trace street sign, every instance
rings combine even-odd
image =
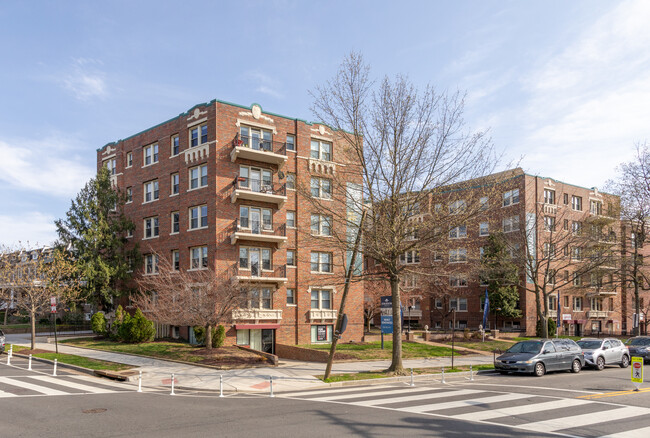
[[[570,314],[562,314],[562,320],[564,321],[568,321],[572,320],[572,315]]]
[[[631,362],[632,362],[631,373],[631,379],[637,390],[638,391],[640,387],[643,382],[643,363],[644,359],[641,357],[632,357]]]
[[[55,306],[56,304],[56,297],[51,297],[50,300],[50,304],[51,306]]]
[[[381,318],[381,333],[384,334],[392,334],[393,332],[393,318],[392,316],[388,316],[382,315]]]
[[[51,305],[51,313],[57,313],[56,305]]]
[[[381,334],[392,334],[393,332],[392,302],[392,296],[382,296],[380,301],[381,315]]]

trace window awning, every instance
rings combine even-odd
[[[278,329],[280,326],[280,324],[235,324],[235,328],[236,330],[257,329]]]

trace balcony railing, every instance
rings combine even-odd
[[[231,159],[233,162],[238,158],[264,162],[267,163],[276,164],[281,168],[287,160],[286,147],[285,143],[253,137],[240,136],[236,135],[233,141],[233,149],[231,153]]]
[[[586,315],[588,319],[597,318],[607,318],[608,316],[608,312],[606,311],[588,310],[590,311],[587,311]]]
[[[286,224],[282,224],[275,227],[270,223],[265,223],[260,220],[253,220],[249,218],[239,218],[234,221],[233,233],[231,236],[231,244],[235,244],[239,240],[276,243],[278,247],[282,247],[287,240],[286,233]]]
[[[411,310],[404,310],[404,317],[409,318],[418,318],[418,319],[422,317],[422,310],[420,309],[413,309]]]
[[[240,309],[234,309],[232,312],[232,320],[254,320],[255,322],[262,321],[276,320],[278,321],[282,319],[282,309],[263,309],[244,308]]]
[[[271,271],[272,270],[263,270],[258,267],[252,266],[250,270],[237,269],[236,281],[246,283],[253,283],[257,284],[272,283],[279,287],[288,281],[286,273],[286,265],[282,265],[277,267]]]
[[[337,317],[337,310],[333,309],[310,309],[309,314],[309,320],[335,320]]]
[[[270,181],[263,180],[244,177],[236,177],[233,183],[234,189],[230,199],[233,204],[240,199],[254,201],[267,202],[276,204],[280,209],[287,200],[286,193],[286,184],[274,184]]]

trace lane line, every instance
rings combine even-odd
[[[610,421],[619,420],[632,417],[646,415],[650,414],[650,409],[646,408],[632,407],[628,406],[626,407],[620,407],[605,411],[601,411],[592,413],[572,416],[562,417],[543,421],[526,423],[519,426],[525,429],[537,432],[553,432],[565,429],[571,429],[596,424],[601,424]]]
[[[112,393],[116,391],[109,389],[99,388],[74,382],[67,381],[60,378],[56,378],[51,376],[30,376],[29,378],[61,386],[67,387],[84,391],[88,393],[93,393],[97,394],[106,393]]]
[[[585,399],[594,399],[627,395],[637,394],[650,392],[650,388],[646,388],[638,391],[632,390],[618,391],[591,395],[579,396],[576,398]]]
[[[404,408],[398,408],[395,410],[414,413],[423,413],[429,411],[437,411],[456,408],[472,406],[477,406],[492,403],[521,399],[530,397],[529,395],[523,394],[516,394],[507,394],[497,395],[473,399],[442,403],[431,404],[415,406]],[[451,416],[445,416],[451,418]]]
[[[474,412],[450,416],[455,419],[483,421],[503,417],[509,417],[524,414],[542,412],[548,410],[591,404],[590,401],[573,399],[563,399],[544,402],[506,408],[487,410],[483,412]]]
[[[1,383],[38,392],[42,394],[49,395],[68,395],[68,392],[61,391],[43,386],[33,384],[9,378],[4,377],[0,377],[0,383]]]

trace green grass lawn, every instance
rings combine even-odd
[[[327,383],[340,382],[344,381],[359,380],[374,379],[378,378],[395,377],[394,373],[390,372],[362,372],[358,373],[351,373],[333,374],[327,379],[323,379],[323,375],[315,376]],[[416,375],[441,373],[441,367],[437,367],[435,368],[413,368],[413,374]],[[469,371],[469,366],[460,366],[462,367],[445,368],[445,373],[452,372],[458,372]],[[472,367],[473,371],[486,370],[490,370],[494,369],[493,365],[487,364],[483,365],[477,365]],[[406,369],[407,375],[410,375],[410,369]]]
[[[105,361],[88,358],[75,355],[56,353],[37,353],[32,355],[34,357],[52,360],[56,359],[60,363],[70,364],[94,370],[120,371],[132,368],[132,366],[128,365]],[[15,345],[13,347],[13,351],[18,353],[29,349],[26,347]]]
[[[348,343],[337,344],[337,352],[345,353],[361,360],[386,359],[390,359],[392,354],[392,341],[385,341],[383,351],[381,348],[381,341],[376,342],[358,343],[346,344]],[[435,346],[425,344],[410,342],[402,342],[402,355],[403,359],[409,359],[413,358],[451,356],[451,348]],[[330,344],[309,344],[301,347],[329,351]]]
[[[457,346],[482,351],[491,352],[496,349],[501,350],[505,350],[511,347],[514,344],[511,342],[495,340],[486,340],[485,342],[477,341],[466,342],[464,341],[460,342],[456,341],[455,344]],[[450,341],[447,341],[446,344],[451,345]]]
[[[158,358],[179,360],[189,362],[201,362],[205,358],[193,355],[197,348],[188,344],[173,342],[157,342],[137,344],[128,344],[115,342],[108,340],[98,340],[90,338],[76,338],[60,341],[62,343],[75,346],[106,351],[120,353],[125,353]]]

